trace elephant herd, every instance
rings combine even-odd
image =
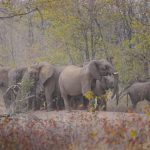
[[[82,109],[88,108],[86,109],[90,110],[91,108],[97,110],[100,106],[103,110],[107,110],[106,94],[107,90],[112,89],[113,91],[111,98],[112,100],[116,95],[117,103],[119,98],[118,73],[116,72],[112,62],[106,59],[102,59],[100,60],[92,60],[86,64],[81,67],[72,65],[64,66],[60,67],[60,66],[50,64],[46,62],[41,62],[28,67],[24,67],[15,69],[7,68],[0,68],[0,88],[3,93],[3,97],[6,108],[8,111],[11,107],[15,107],[17,104],[22,105],[20,109],[26,108],[26,110],[36,110],[40,109],[44,107],[47,111],[51,111],[57,109],[64,109],[70,111],[78,107],[82,104]],[[132,90],[127,93],[131,98],[134,108],[138,100],[136,96],[136,101]],[[142,98],[149,100],[150,96],[149,92],[143,94],[145,94]],[[144,86],[144,89],[150,90],[150,83],[145,82],[148,84]],[[140,93],[135,86],[132,88]],[[146,84],[144,82],[139,84]],[[23,104],[19,102],[23,102]]]

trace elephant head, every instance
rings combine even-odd
[[[119,75],[118,77],[118,72],[115,72],[115,70],[113,64],[107,60],[103,59],[101,60],[94,60],[92,61],[87,65],[89,69],[91,76],[92,74],[93,79],[98,80],[102,81],[100,80],[102,80],[102,76],[104,76],[113,75],[114,77],[114,84],[111,86],[115,86],[112,88],[114,88],[113,93],[111,99],[113,99],[116,94],[116,98],[118,99],[118,94],[119,90],[118,85],[118,81]],[[105,77],[104,80],[106,79]]]
[[[104,76],[110,75],[114,73],[114,68],[112,64],[108,61],[104,59],[101,60],[94,60],[90,62],[87,66],[89,69],[91,76],[92,74],[93,79],[97,80],[101,80],[103,75]]]
[[[114,77],[111,75],[107,76],[104,76],[101,81],[100,84],[102,88],[106,90],[111,89],[115,88],[114,87]]]
[[[41,62],[43,63],[39,63],[30,67],[28,70],[28,74],[30,78],[30,79],[34,79],[35,81],[39,81],[40,85],[44,86],[44,85],[48,79],[52,77],[54,73],[54,71],[55,71],[53,66],[46,62]]]
[[[21,82],[22,79],[24,75],[27,70],[27,67],[21,67],[19,68],[11,69],[8,74],[9,81],[9,85],[13,85],[18,83]]]
[[[28,81],[32,82],[32,84],[31,89],[29,89],[32,94],[34,93],[35,95],[35,91],[40,92],[42,92],[38,89],[42,89],[42,91],[44,87],[47,82],[47,80],[51,78],[53,75],[55,71],[53,66],[46,62],[41,62],[43,63],[40,63],[33,65],[29,67],[27,72],[26,73],[24,78],[26,79],[24,80],[30,80]]]

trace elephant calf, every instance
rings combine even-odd
[[[114,77],[110,76],[104,76],[101,81],[97,80],[96,83],[96,88],[95,86],[94,91],[95,95],[99,97],[98,102],[98,108],[99,106],[102,107],[103,110],[106,110],[107,108],[107,102],[105,97],[107,90],[112,89],[116,88],[115,87],[115,82]],[[118,94],[118,90],[119,90],[118,88],[115,92],[115,94]],[[117,81],[117,85],[118,87],[118,83]]]
[[[135,109],[138,102],[144,100],[148,100],[146,101],[150,102],[150,81],[146,81],[148,82],[138,82],[134,83],[128,88],[123,92],[122,93],[119,99],[121,99],[124,95],[128,94],[126,95],[129,95],[132,103],[132,107]]]
[[[94,88],[93,86],[93,91],[94,93],[97,97],[97,108],[98,110],[101,106],[102,110],[106,110],[107,108],[107,102],[105,96],[106,98],[106,94],[107,90],[112,89],[114,89],[115,85],[115,81],[113,76],[106,76],[102,77],[101,81],[97,80],[96,79],[96,84]],[[88,104],[88,100],[84,97],[79,96],[73,101],[76,101],[74,105],[76,105],[75,107],[77,108],[78,103],[81,104],[83,104],[83,107],[86,108]],[[118,94],[117,92],[119,91],[117,90],[116,89],[116,94]]]

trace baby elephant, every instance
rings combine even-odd
[[[144,100],[148,100],[146,101],[150,102],[150,81],[146,81],[148,82],[138,82],[134,83],[128,88],[123,92],[122,93],[120,97],[120,98],[127,94],[128,96],[129,94],[132,103],[132,107],[135,109],[138,102]]]

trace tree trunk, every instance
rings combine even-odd
[[[144,66],[144,75],[145,77],[149,77],[150,74],[148,73],[150,72],[149,69],[149,62],[147,61],[145,61],[143,62]]]

